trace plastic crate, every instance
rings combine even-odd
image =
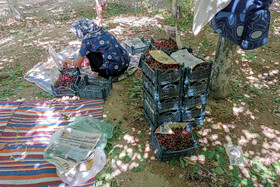
[[[132,55],[139,54],[139,53],[143,53],[149,44],[148,42],[143,39],[145,38],[138,39],[140,38],[135,38],[128,40],[124,41],[125,47],[127,51],[128,52]]]
[[[201,108],[193,107],[194,108],[184,109],[183,108],[182,113],[181,117],[183,122],[184,122],[188,121],[193,120],[198,117],[206,115],[205,114],[205,105],[202,105]]]
[[[67,87],[63,86],[55,88],[52,84],[51,86],[53,94],[55,97],[70,96],[75,96],[76,94],[74,87],[75,82],[68,86],[70,87]],[[75,71],[71,71],[71,73],[68,71],[64,73],[65,74],[67,74],[71,76],[73,75],[78,76],[81,74],[80,69],[78,66]],[[62,75],[63,73],[62,71],[61,71],[60,71]]]
[[[55,88],[56,87],[52,86],[52,90],[54,94],[55,97],[70,96],[75,96],[76,94],[76,93],[73,87],[74,84],[71,84],[70,87],[67,87],[63,86]]]
[[[194,128],[203,124],[204,120],[205,115],[204,117],[204,115],[202,116],[197,117],[190,121],[185,121],[186,123],[186,128],[185,126],[186,131],[188,131]]]
[[[193,82],[189,82],[185,84],[184,85],[184,97],[196,96],[200,95],[205,94],[208,92],[209,82],[209,80],[205,80],[201,81]]]
[[[189,82],[198,81],[204,79],[210,79],[212,68],[213,61],[209,62],[204,62],[197,65],[193,68],[187,68],[186,73],[185,82]]]
[[[180,81],[178,82],[170,83],[165,85],[153,84],[143,73],[142,78],[143,88],[149,93],[150,93],[152,97],[156,100],[161,100],[165,98],[175,97],[179,97],[181,94],[181,85],[182,85]]]
[[[146,112],[145,113],[145,109],[143,113],[144,115],[144,119],[145,119],[147,123],[149,128],[150,128],[151,132],[154,132],[159,126],[156,125],[152,123],[151,119],[150,118]]]
[[[200,105],[205,105],[207,100],[207,94],[203,94],[198,96],[184,97],[182,100],[182,108],[190,108]]]
[[[146,111],[147,116],[153,124],[155,128],[156,128],[162,124],[166,124],[172,122],[176,122],[180,121],[180,111],[178,109],[172,110],[168,110],[161,113],[152,110],[148,103],[144,100],[143,106],[144,108],[145,113]]]
[[[159,161],[169,161],[167,160],[175,159],[183,157],[195,155],[197,150],[198,145],[198,141],[196,141],[193,139],[194,142],[193,147],[191,147],[186,149],[175,151],[168,151],[165,147],[161,146],[157,138],[156,138],[152,133],[150,137],[150,141],[152,148],[153,148],[156,155]]]
[[[112,89],[112,77],[111,77],[108,79],[88,78],[88,76],[86,75],[84,76],[79,76],[74,86],[75,91],[76,91],[78,96],[82,98],[102,99],[106,99],[110,93]]]
[[[157,48],[155,45],[156,41],[155,43],[154,39],[151,39],[151,43],[157,50],[161,50],[166,53],[166,54],[170,56],[172,53],[177,51],[180,49],[172,50],[166,50],[163,48]],[[160,41],[161,41],[170,40],[168,39],[173,40],[171,38],[167,39],[158,39],[157,42]],[[174,42],[176,43],[175,40]]]
[[[142,68],[142,72],[154,83],[152,84],[160,84],[162,85],[174,82],[179,81],[182,79],[183,70],[183,66],[178,69],[168,69],[168,70],[164,72],[160,72],[162,71],[158,69],[153,70],[144,60],[144,58],[141,59]]]
[[[154,100],[150,94],[146,91],[144,91],[143,94],[143,100],[145,100],[149,105],[153,111],[163,112],[164,111],[170,109],[179,109],[180,105],[180,98],[178,97],[176,97],[168,99],[158,100]]]
[[[145,56],[149,50],[158,50],[149,42],[146,43],[147,46],[143,53],[142,55],[141,53],[139,66],[140,67],[142,68],[142,62],[144,62]]]

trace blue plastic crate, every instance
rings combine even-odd
[[[160,126],[158,126],[156,125],[151,122],[151,120],[148,115],[145,111],[145,109],[143,113],[145,121],[147,122],[148,126],[152,133],[153,132]]]
[[[185,120],[186,124],[185,130],[188,131],[192,130],[194,128],[203,124],[204,120],[204,117],[206,116],[201,116],[197,117],[190,121],[186,121]]]
[[[159,161],[166,161],[183,157],[192,156],[196,154],[197,149],[198,145],[198,141],[194,140],[193,136],[192,138],[194,142],[193,147],[188,148],[186,149],[175,151],[168,151],[165,147],[161,146],[157,138],[157,137],[154,136],[154,134],[151,134],[150,138],[150,142],[152,147],[153,148],[156,155]]]
[[[188,121],[194,120],[194,119],[198,117],[206,115],[205,114],[205,105],[201,105],[200,107],[202,108],[192,107],[194,108],[186,108],[182,110],[182,112],[181,117],[183,122]]]
[[[142,72],[151,80],[153,84],[158,84],[162,85],[175,82],[181,81],[183,73],[184,68],[181,65],[179,69],[168,69],[168,70],[164,72],[160,72],[162,71],[158,69],[153,70],[144,60],[146,59],[142,58],[141,57],[141,62]]]
[[[193,68],[187,68],[185,71],[185,83],[197,81],[205,79],[210,79],[211,75],[212,67],[213,62],[212,61],[210,62],[205,62],[198,64]]]
[[[51,85],[53,95],[56,97],[69,96],[74,96],[76,95],[76,91],[74,89],[74,84],[76,83],[73,83],[67,87],[63,86],[55,88],[54,85]],[[65,74],[67,74],[71,76],[76,75],[74,76],[79,76],[81,74],[80,69],[78,66],[75,71],[68,71],[64,73]],[[62,75],[63,75],[63,73],[64,72],[60,71]]]
[[[185,84],[184,85],[184,89],[183,93],[184,97],[198,96],[201,95],[206,94],[208,93],[209,81],[210,80],[204,80],[202,81],[188,82]]]
[[[182,83],[180,81],[163,85],[155,84],[153,84],[143,73],[142,78],[143,88],[149,93],[150,93],[152,97],[156,100],[161,100],[165,98],[175,97],[179,97],[181,94],[181,87]]]
[[[166,110],[175,109],[175,110],[179,109],[180,105],[180,99],[179,97],[175,97],[167,99],[159,100],[154,100],[152,96],[146,91],[144,89],[143,96],[143,100],[145,100],[149,105],[153,111],[164,112]]]
[[[208,94],[200,94],[202,95],[187,97],[183,97],[182,102],[182,107],[183,109],[188,108],[192,108],[196,106],[203,105],[207,104],[206,103]]]
[[[76,94],[76,93],[73,87],[74,84],[71,84],[70,87],[66,87],[64,86],[58,87],[56,88],[52,86],[52,89],[55,97],[70,96],[75,96]]]
[[[153,111],[147,102],[144,100],[143,106],[144,108],[145,113],[146,111],[147,116],[156,128],[161,125],[164,124],[170,123],[172,122],[176,122],[180,121],[180,111],[178,109],[172,110],[168,110],[161,113],[160,113],[157,111]]]
[[[149,42],[145,41],[144,38],[138,39],[140,38],[135,38],[128,40],[124,41],[125,47],[125,48],[127,51],[128,52],[132,55],[139,54],[139,53],[143,53],[149,44]]]
[[[74,83],[74,88],[77,93],[78,96],[82,98],[102,99],[106,99],[110,93],[112,89],[112,77],[111,77],[108,79],[89,78],[86,74],[85,76],[79,76],[75,84]]]

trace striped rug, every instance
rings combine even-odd
[[[13,114],[21,103],[22,102],[0,102],[0,136],[3,131],[5,127],[8,123],[9,119],[11,118]]]
[[[55,167],[44,160],[43,155],[44,150],[47,146],[50,139],[54,131],[70,123],[78,116],[86,116],[101,119],[103,110],[104,100],[95,99],[93,100],[84,100],[66,103],[54,103],[44,102],[40,103],[36,102],[20,103],[6,103],[2,102],[0,105],[0,126],[3,132],[0,138],[0,143],[8,143],[5,149],[0,151],[0,186],[11,187],[51,186],[69,186],[62,182],[57,175]],[[95,186],[95,177],[83,185],[84,186]]]

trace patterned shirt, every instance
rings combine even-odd
[[[107,31],[96,37],[86,39],[82,40],[82,44],[80,49],[79,54],[81,57],[85,57],[88,53],[92,52],[101,53],[103,58],[103,64],[100,69],[106,69],[108,74],[113,74],[121,71],[129,65],[130,59],[130,58],[127,52],[113,35]]]

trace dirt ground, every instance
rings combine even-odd
[[[126,187],[135,186],[139,187],[150,186],[159,187],[172,186],[176,187],[187,186],[226,186],[233,181],[239,179],[242,186],[250,186],[249,179],[253,180],[256,186],[269,186],[267,182],[274,186],[280,186],[280,180],[269,175],[265,176],[264,169],[257,169],[254,161],[257,157],[260,164],[270,171],[274,171],[274,175],[280,175],[280,163],[278,169],[272,164],[280,160],[280,65],[280,2],[275,2],[271,8],[271,24],[268,44],[254,50],[244,51],[239,48],[232,64],[231,95],[227,99],[221,100],[207,99],[207,114],[203,126],[197,129],[201,137],[197,155],[189,159],[189,166],[182,167],[179,161],[169,162],[159,162],[149,142],[150,131],[144,118],[141,91],[136,93],[136,97],[129,98],[130,89],[139,86],[141,79],[141,68],[134,75],[122,81],[113,84],[113,89],[110,95],[105,101],[103,118],[113,124],[121,124],[122,135],[112,144],[131,156],[130,160],[126,162],[119,155],[118,157],[108,156],[107,164],[103,171],[97,176],[99,186],[122,186]],[[8,15],[4,5],[1,9],[0,36],[0,72],[10,72],[10,77],[0,81],[0,100],[7,101],[64,101],[81,99],[77,97],[54,98],[33,84],[23,79],[24,74],[39,62],[45,62],[49,58],[48,51],[48,44],[52,45],[57,51],[61,51],[76,39],[70,31],[70,27],[73,21],[83,17],[94,19],[96,15],[91,1],[42,0],[26,1],[18,1],[24,20],[18,21]],[[166,37],[162,29],[165,24],[173,25],[178,24],[184,46],[191,46],[197,54],[208,60],[214,60],[218,37],[208,25],[196,37],[191,33],[192,17],[191,12],[184,12],[184,19],[175,19],[170,17],[170,11],[154,6],[150,1],[109,1],[105,15],[105,28],[112,33],[121,41],[135,37],[143,37],[147,40]],[[222,154],[226,160],[222,167],[224,172],[220,174],[214,170],[220,165],[216,159],[210,159],[202,153],[214,151],[217,146],[222,146],[232,141],[243,149],[247,165],[243,167],[239,167],[237,177],[232,174],[233,168],[229,163],[227,155],[223,152]],[[146,166],[143,170],[136,172],[131,169],[140,165]],[[200,168],[197,174],[193,171],[198,164]],[[258,175],[253,175],[252,168],[257,170]]]

